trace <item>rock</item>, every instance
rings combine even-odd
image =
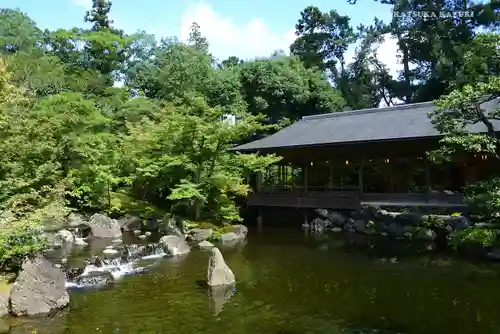
[[[70,244],[75,242],[75,238],[73,234],[69,231],[65,229],[63,229],[58,232],[58,236],[60,236],[61,240],[65,243],[70,243]]]
[[[342,227],[346,224],[347,220],[344,216],[339,213],[335,212],[330,212],[327,219],[328,219],[333,226]]]
[[[324,219],[328,219],[329,217],[329,213],[327,209],[315,209],[314,212],[320,217]]]
[[[234,284],[235,282],[235,277],[232,271],[225,262],[225,261],[219,249],[215,247],[212,250],[211,256],[208,263],[207,278],[207,284],[210,286],[220,286]]]
[[[68,217],[66,219],[66,224],[70,227],[76,227],[87,224],[87,222],[85,218],[82,214],[76,213],[70,213]]]
[[[233,225],[230,230],[230,232],[233,232],[242,238],[246,238],[246,237],[248,233],[248,229],[245,225],[239,224],[235,225]]]
[[[184,239],[178,236],[172,235],[167,235],[169,236],[164,236],[160,239],[159,243],[163,246],[166,254],[173,256],[185,254],[189,252],[190,251],[190,247],[189,247]]]
[[[454,216],[451,218],[450,225],[454,231],[460,231],[468,228],[472,226],[472,224],[466,217],[462,216]]]
[[[62,246],[63,242],[62,238],[61,236],[57,234],[44,232],[42,235],[45,237],[48,245],[53,248],[58,248]]]
[[[133,231],[133,234],[137,236],[141,234],[143,232],[141,230],[137,229]]]
[[[141,240],[144,240],[148,237],[146,235],[142,234],[143,235],[139,235],[137,238]]]
[[[366,229],[366,225],[364,221],[362,220],[356,220],[352,225],[353,230],[359,233],[364,233]]]
[[[123,240],[119,239],[116,239],[112,240],[112,243],[115,244],[119,244],[123,243]]]
[[[396,238],[399,238],[404,237],[406,232],[402,225],[401,225],[397,223],[393,222],[389,224],[387,228],[387,232],[388,236]]]
[[[143,234],[147,237],[148,237],[152,235],[152,232],[148,231],[147,231]]]
[[[63,271],[53,266],[53,264],[43,256],[40,255],[33,259],[26,259],[22,265],[21,271],[14,284],[10,296],[10,312],[14,315],[20,316],[27,315],[33,315],[47,313],[57,309],[61,309],[69,304],[69,295],[65,288],[66,277]]]
[[[158,215],[154,214],[153,215],[146,220],[145,219],[144,226],[145,230],[150,231],[158,231],[160,227],[157,216]]]
[[[130,215],[126,215],[124,216],[119,218],[118,221],[119,224],[123,230],[124,231],[128,232],[132,231],[136,229],[140,229],[142,225],[142,221],[140,218]]]
[[[104,249],[103,252],[104,254],[109,255],[113,255],[119,253],[119,251],[114,249],[112,249],[106,248],[108,249]]]
[[[211,242],[204,240],[197,244],[197,247],[200,248],[210,248],[215,247]]]
[[[492,259],[490,260],[500,261],[500,249],[495,248],[486,254],[487,258]]]
[[[355,232],[354,228],[353,227],[353,223],[355,222],[351,223],[349,222],[345,224],[343,228],[344,232],[348,232],[350,233]]]
[[[117,220],[112,219],[102,214],[95,214],[92,215],[88,224],[90,226],[92,235],[96,238],[118,238],[122,237],[121,227]]]
[[[422,240],[432,241],[436,239],[438,237],[437,236],[436,232],[431,229],[427,228],[421,228],[423,227],[419,228],[418,229],[415,234],[415,238]]]
[[[211,229],[204,229],[194,228],[196,229],[192,229],[189,233],[191,236],[193,241],[200,242],[208,239],[212,236],[213,232],[213,230]]]
[[[311,223],[310,227],[312,231],[318,232],[322,232],[325,230],[326,224],[324,220],[320,218],[315,218]]]
[[[405,226],[409,225],[410,226],[414,226],[419,225],[422,221],[422,215],[421,215],[417,213],[402,213],[395,216],[394,219],[395,222]]]
[[[78,246],[88,246],[88,243],[81,238],[75,238],[75,242],[74,244]]]
[[[339,227],[334,227],[330,230],[334,233],[339,233],[343,231],[343,229]]]
[[[236,241],[241,239],[241,237],[235,233],[233,232],[230,232],[222,234],[221,233],[220,240],[223,244],[224,243]]]

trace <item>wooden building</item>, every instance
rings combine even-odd
[[[439,165],[431,164],[426,157],[426,152],[438,147],[438,140],[443,137],[434,127],[428,115],[435,107],[433,103],[420,103],[385,108],[369,109],[308,116],[268,137],[236,147],[231,150],[242,152],[274,153],[284,158],[281,162],[253,180],[254,192],[248,199],[248,206],[268,206],[345,209],[354,209],[363,204],[435,206],[461,206],[462,202],[460,193],[465,185],[483,179],[499,170],[497,163],[485,155],[465,156],[453,162]],[[486,132],[486,128],[481,122],[470,127],[468,131],[476,133]],[[482,106],[486,109],[497,108],[498,100]],[[500,122],[494,122],[494,127],[500,131]]]

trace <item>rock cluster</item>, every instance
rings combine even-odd
[[[341,214],[324,209],[315,209],[316,216],[309,225],[310,229],[315,232],[322,232],[327,231],[338,232],[343,231],[349,233],[356,233],[372,235],[383,235],[395,238],[401,238],[410,237],[425,240],[433,240],[442,235],[446,236],[450,234],[474,226],[465,216],[445,215],[423,215],[418,213],[396,212],[392,212],[372,206],[367,206],[349,216],[344,216]]]

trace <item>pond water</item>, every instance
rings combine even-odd
[[[319,333],[474,333],[500,333],[500,319],[497,314],[500,303],[499,265],[491,263],[473,263],[428,252],[426,244],[418,249],[410,249],[403,244],[354,236],[348,237],[339,235],[314,237],[292,228],[267,228],[260,231],[250,230],[247,242],[230,248],[221,247],[224,257],[238,279],[235,291],[228,291],[226,296],[212,296],[197,283],[205,278],[209,251],[194,249],[186,256],[176,259],[164,259],[154,264],[148,272],[126,277],[103,289],[72,291],[70,307],[49,317],[24,319],[12,319],[11,333],[70,333],[74,334],[103,333],[237,333],[267,333],[286,334]]]

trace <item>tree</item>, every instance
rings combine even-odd
[[[338,91],[331,86],[322,73],[312,68],[306,68],[297,57],[280,56],[267,59],[262,59],[244,63],[241,67],[241,75],[242,94],[248,107],[248,111],[253,115],[264,114],[270,123],[277,123],[284,118],[294,121],[305,115],[326,113],[342,110],[345,103]]]
[[[446,136],[440,141],[441,147],[437,150],[428,153],[430,157],[435,162],[449,161],[458,156],[463,158],[478,155],[492,159],[499,159],[499,138],[493,123],[500,121],[500,107],[497,102],[500,95],[500,75],[478,75],[476,79],[483,79],[483,81],[473,85],[468,84],[456,89],[449,94],[442,97],[437,103],[438,108],[431,116],[433,122],[438,130]],[[468,186],[465,192],[465,197],[473,214],[480,220],[484,222],[498,222],[498,214],[500,210],[500,203],[497,196],[500,191],[500,180],[497,176],[489,180],[485,180]],[[474,45],[480,49],[471,50],[471,54],[464,61],[462,73],[479,73],[486,74],[490,70],[482,66],[495,63],[499,60],[499,41],[498,37],[485,34],[477,37]],[[470,133],[467,128],[476,124],[482,124],[486,131],[485,133]],[[470,237],[469,232],[475,235],[489,237],[491,233],[477,233],[474,229],[457,237],[465,240]]]
[[[203,217],[213,218],[220,221],[232,221],[240,219],[234,199],[239,196],[246,196],[250,189],[245,180],[249,172],[261,170],[270,164],[280,160],[276,157],[245,154],[235,154],[227,151],[235,141],[245,138],[251,133],[263,129],[258,117],[248,116],[233,125],[223,121],[223,112],[218,108],[210,108],[202,97],[192,97],[188,105],[182,107],[168,106],[164,112],[165,116],[157,122],[148,120],[129,126],[130,135],[125,139],[124,145],[134,165],[133,180],[142,184],[145,192],[154,194],[164,201],[169,200],[178,210],[179,206],[187,212],[193,212],[193,219],[198,220]]]
[[[41,40],[42,35],[42,31],[37,27],[35,22],[30,19],[27,15],[18,10],[8,9],[4,8],[0,10],[0,54],[10,54],[20,52],[30,52],[33,47]]]

